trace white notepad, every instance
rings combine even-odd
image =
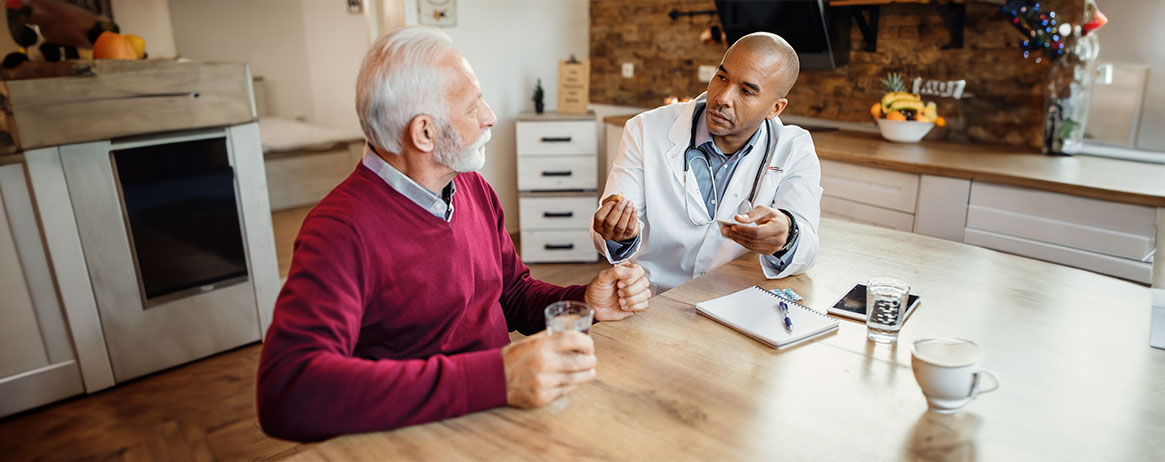
[[[837,330],[840,325],[836,319],[797,303],[783,299],[757,285],[728,295],[696,304],[696,309],[701,313],[777,349],[783,349]],[[782,299],[788,304],[790,317],[793,323],[792,333],[787,331],[778,304]]]

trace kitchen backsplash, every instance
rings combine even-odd
[[[883,95],[881,80],[889,72],[903,73],[904,79],[966,80],[966,96],[960,100],[923,96],[935,100],[949,126],[933,130],[926,139],[998,143],[1039,147],[1042,130],[1043,85],[1049,64],[1023,58],[1017,43],[1021,36],[1002,16],[997,5],[974,2],[967,4],[963,49],[942,50],[950,38],[938,5],[891,5],[880,8],[876,53],[866,52],[858,26],[851,26],[850,63],[835,70],[802,69],[797,83],[789,95],[788,114],[844,121],[872,123],[868,108]],[[697,36],[710,25],[708,16],[672,20],[667,12],[714,10],[714,1],[594,0],[590,4],[591,102],[636,107],[657,107],[668,96],[695,96],[704,91],[707,84],[697,79],[698,65],[717,65],[727,46],[723,44],[703,44]],[[1077,23],[1081,15],[1082,0],[1048,0],[1040,4],[1045,11],[1056,11],[1059,19]],[[622,63],[634,63],[634,78],[622,78]]]

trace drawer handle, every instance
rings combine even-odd
[[[544,218],[569,218],[573,216],[573,212],[544,212],[543,215]]]
[[[564,142],[568,143],[572,141],[572,137],[568,136],[564,137],[542,137],[540,141],[550,143],[553,142]]]
[[[544,247],[545,250],[571,250],[575,247],[573,243],[571,244],[545,244]]]
[[[545,177],[553,177],[572,176],[573,171],[568,170],[566,171],[541,171],[541,175]]]

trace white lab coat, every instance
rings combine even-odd
[[[698,222],[708,221],[709,217],[694,174],[689,169],[686,192],[683,183],[685,153],[689,143],[694,107],[706,97],[702,95],[692,102],[667,105],[638,115],[627,122],[619,148],[602,197],[621,192],[638,209],[641,234],[637,246],[628,254],[645,269],[650,280],[664,291],[699,276],[748,252],[746,248],[722,236],[716,223],[703,226],[694,226],[687,213]],[[771,143],[772,154],[769,165],[780,170],[768,170],[762,177],[756,204],[787,210],[795,216],[799,227],[800,241],[790,264],[777,274],[761,262],[765,276],[774,279],[802,273],[814,264],[819,244],[818,235],[822,189],[820,185],[820,165],[809,132],[797,126],[786,126],[774,118],[775,141],[768,138],[765,127],[755,149],[739,163],[716,211],[717,219],[733,220],[738,204],[749,196],[757,170],[764,157],[764,143]],[[592,227],[592,236],[596,249],[612,263],[621,262],[612,258],[603,239]],[[684,193],[688,195],[689,209],[685,211]]]

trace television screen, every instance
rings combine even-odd
[[[801,68],[833,69],[848,63],[849,39],[849,18],[840,13],[845,10],[830,11],[823,0],[716,0],[717,11],[729,43],[733,43],[741,37],[754,32],[771,32],[781,36],[797,51]]]

